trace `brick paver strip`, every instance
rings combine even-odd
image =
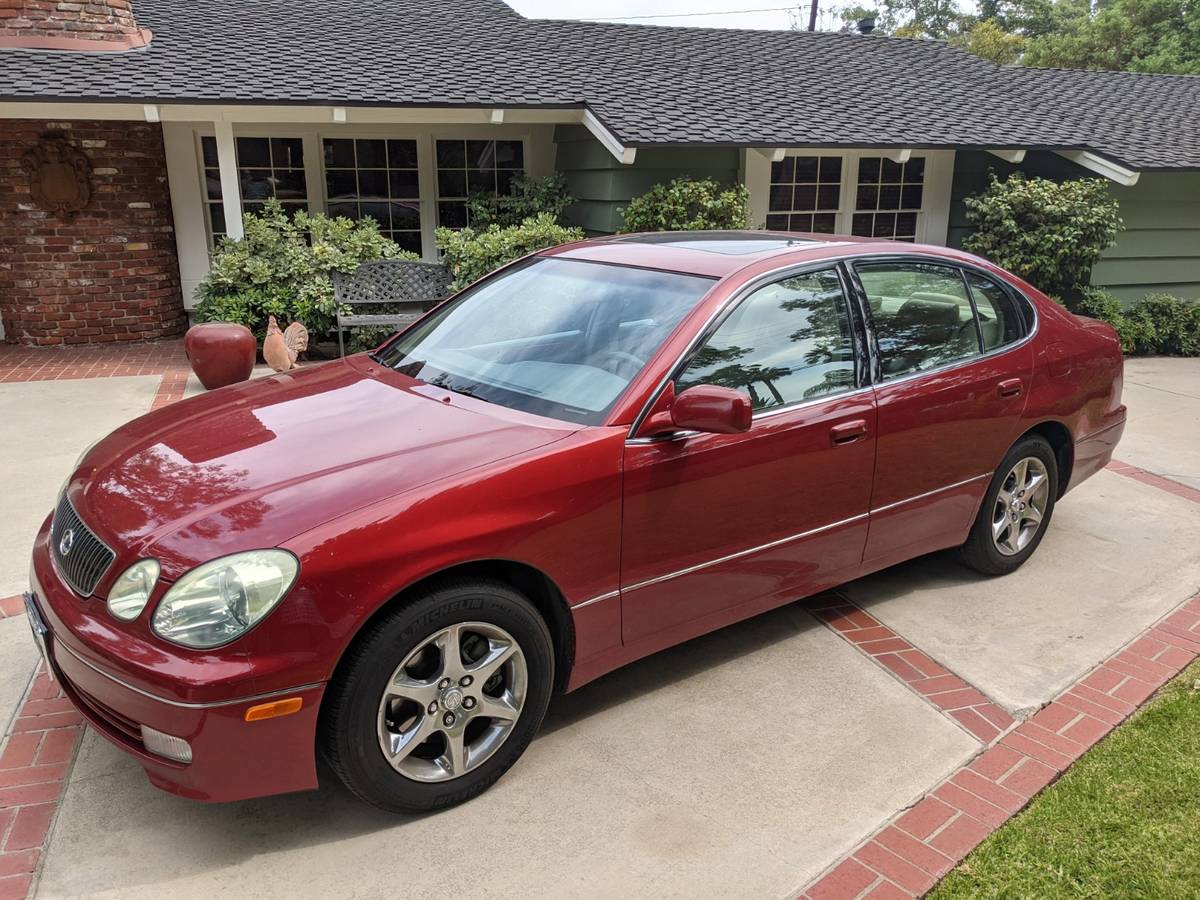
[[[82,719],[70,706],[56,683],[50,680],[43,667],[39,667],[13,723],[13,730],[0,752],[0,900],[22,900],[28,895],[57,810],[82,729]]]
[[[1200,598],[1199,594],[1183,603],[1058,695],[1030,719],[1017,725],[1010,717],[1004,731],[984,740],[985,750],[883,826],[815,880],[800,896],[833,900],[874,897],[919,897],[935,883],[916,876],[914,869],[938,878],[1023,807],[1089,748],[1097,743],[1158,689],[1200,655]],[[809,601],[810,608],[825,622],[853,622],[863,629],[881,627],[879,623],[853,614],[844,596],[829,594]],[[931,698],[920,691],[921,681],[906,681],[918,696]],[[957,714],[964,710],[949,710],[958,723],[972,730]],[[852,643],[853,629],[837,630]],[[1177,644],[1166,641],[1167,635],[1178,638]],[[864,869],[875,877],[867,882]]]

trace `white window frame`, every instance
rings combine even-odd
[[[946,245],[955,151],[951,150],[912,150],[912,158],[923,156],[926,160],[921,208],[918,212],[916,242]],[[859,164],[863,157],[886,156],[888,151],[865,148],[845,149],[809,147],[786,149],[787,156],[833,156],[842,159],[840,198],[835,220],[835,232],[840,235],[851,235],[852,219],[856,204]],[[750,220],[752,228],[764,227],[769,210],[772,162],[769,153],[754,149],[743,150],[743,177],[750,194]]]
[[[287,137],[303,139],[308,210],[314,213],[326,212],[328,205],[322,138],[408,139],[417,141],[419,198],[421,206],[422,259],[435,262],[438,257],[435,242],[437,191],[434,142],[439,139],[465,140],[484,139],[522,140],[525,174],[536,179],[554,173],[555,148],[553,123],[476,124],[457,122],[433,123],[346,124],[333,122],[295,123],[266,121],[262,123],[234,123],[233,137]],[[211,231],[200,137],[217,135],[211,122],[166,122],[164,130],[177,243],[186,309],[195,307],[195,288],[209,270],[211,254]]]

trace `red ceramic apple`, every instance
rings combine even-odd
[[[252,372],[257,352],[257,342],[252,332],[244,326],[232,323],[202,323],[190,328],[185,337],[185,352],[193,370],[205,388],[210,390],[247,380]]]

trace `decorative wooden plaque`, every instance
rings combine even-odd
[[[63,134],[51,132],[43,135],[36,145],[29,149],[22,157],[23,164],[30,175],[30,187],[33,200],[42,208],[69,220],[86,207],[91,198],[91,160]]]

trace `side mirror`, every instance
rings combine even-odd
[[[722,434],[734,434],[748,431],[752,422],[752,402],[747,394],[730,388],[713,385],[698,385],[687,389],[676,396],[670,408],[671,422],[677,429]]]

